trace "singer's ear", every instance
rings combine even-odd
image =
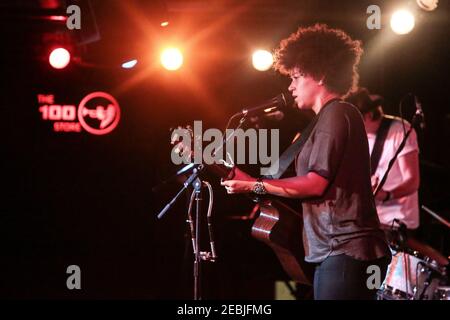
[[[318,81],[318,85],[321,86],[323,86],[324,85],[325,75],[321,75],[323,76],[320,76],[320,80]]]

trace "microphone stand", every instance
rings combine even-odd
[[[167,178],[161,182],[157,185],[152,188],[152,191],[155,192],[159,191],[166,185],[170,182],[174,180],[179,176],[187,172],[188,172],[195,167],[195,163],[191,163],[186,165],[171,176]]]
[[[200,274],[201,260],[199,247],[200,239],[200,225],[201,207],[201,203],[202,199],[201,194],[202,181],[198,178],[194,181],[194,185],[196,206],[195,235],[195,246],[194,269],[193,274],[194,272],[194,300],[201,300],[201,283]]]
[[[183,184],[183,186],[170,202],[161,210],[157,216],[160,220],[170,209],[185,190],[191,185],[193,186],[195,195],[196,208],[195,229],[193,232],[195,236],[193,240],[194,256],[194,266],[193,270],[194,284],[194,300],[201,300],[201,260],[212,261],[217,258],[213,244],[213,239],[211,239],[211,255],[200,251],[200,229],[201,205],[202,197],[201,190],[203,182],[200,178],[200,173],[204,170],[205,166],[202,164],[189,164],[176,173],[175,177],[192,169],[194,170],[189,177]],[[246,120],[247,112],[245,112],[239,122],[239,124],[227,138],[226,131],[221,145],[215,150],[215,153],[223,148],[230,139],[235,136],[236,130],[240,128]],[[212,232],[209,228],[211,224],[209,212],[211,208],[208,208],[208,227],[210,234],[210,239],[212,236]],[[232,119],[242,114],[234,114],[229,120],[227,128]],[[163,184],[164,184],[173,179],[172,178],[165,180]],[[188,211],[190,221],[190,207]]]
[[[195,236],[194,248],[198,248],[195,251],[193,276],[194,278],[194,300],[201,300],[200,279],[200,264],[201,260],[199,247],[200,239],[200,227],[201,205],[201,199],[202,201],[201,192],[202,182],[199,177],[200,174],[204,167],[202,164],[193,166],[193,173],[189,177],[183,184],[183,186],[170,202],[161,210],[157,217],[160,219],[164,216],[173,205],[183,192],[192,184],[195,194],[196,207]]]
[[[173,205],[180,196],[189,186],[190,185],[195,182],[199,175],[202,170],[203,170],[204,166],[200,164],[201,165],[198,165],[194,166],[193,172],[190,176],[183,184],[183,186],[170,202],[161,210],[157,216],[158,219],[161,219]]]
[[[447,227],[450,228],[450,222],[449,222],[443,218],[438,215],[438,214],[434,212],[430,209],[424,205],[421,206],[421,207],[424,211],[428,213],[441,223]]]

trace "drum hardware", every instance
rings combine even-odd
[[[450,286],[441,286],[436,289],[434,297],[434,300],[450,300]]]
[[[446,267],[441,265],[436,261],[429,257],[421,255],[420,252],[404,248],[404,250],[396,251],[395,247],[391,249],[393,253],[392,260],[388,268],[385,279],[378,293],[379,300],[430,300],[447,298],[450,294],[447,287],[443,287],[447,282],[447,276]]]

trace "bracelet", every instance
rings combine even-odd
[[[267,191],[265,187],[261,178],[258,178],[254,186],[253,187],[253,191],[255,194],[262,195],[267,194]]]

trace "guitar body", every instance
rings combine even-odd
[[[268,199],[259,200],[257,206],[259,206],[259,215],[253,224],[251,233],[253,237],[269,245],[275,253],[283,268],[290,278],[296,282],[307,285],[312,285],[314,270],[313,266],[304,260],[305,254],[303,246],[303,239],[302,235],[303,225],[303,220],[298,211],[291,208],[280,200],[266,198]],[[230,169],[223,166],[214,165],[207,168],[216,174],[227,179],[231,179],[234,173]],[[249,197],[255,199],[250,194]]]
[[[258,204],[260,213],[252,227],[252,236],[270,246],[277,256],[285,272],[296,282],[308,285],[312,285],[313,274],[314,270],[312,265],[304,261],[305,256],[302,239],[303,220],[299,213],[280,201],[267,199],[262,201]]]

